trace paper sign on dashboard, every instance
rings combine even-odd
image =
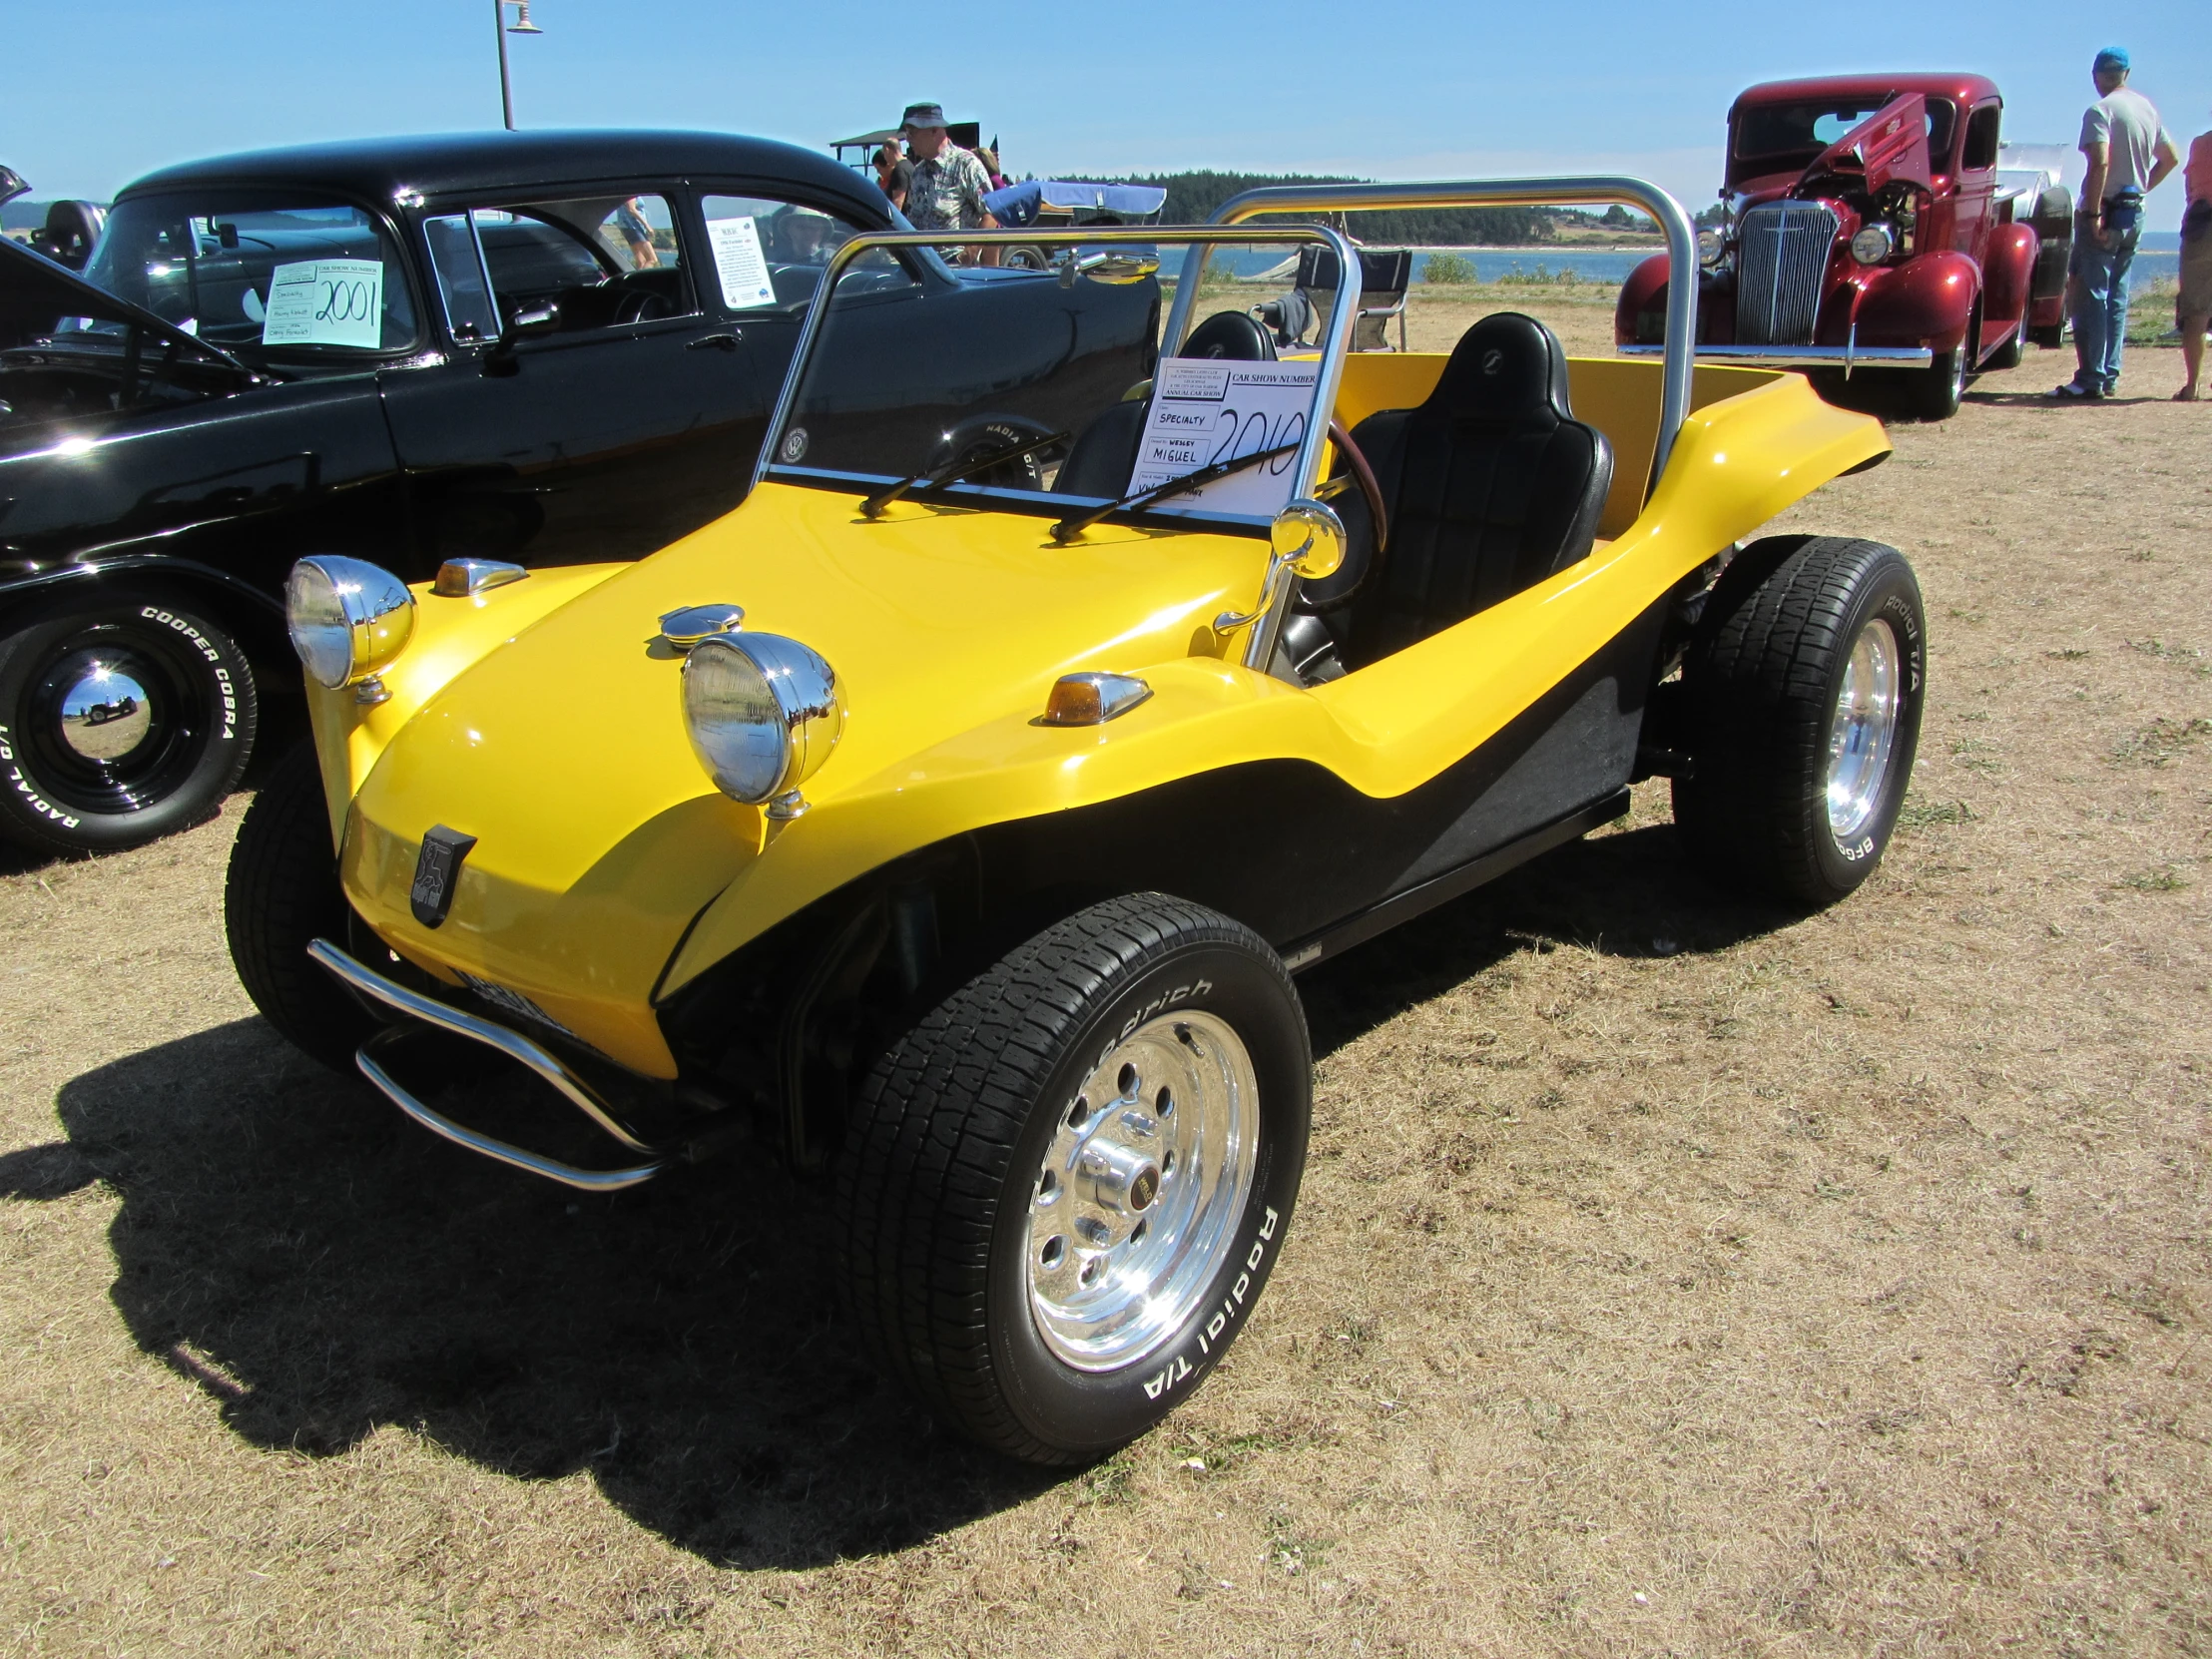
[[[775,304],[776,296],[755,218],[747,216],[708,221],[707,229],[725,304],[733,310]]]
[[[376,348],[381,345],[381,291],[384,272],[381,262],[345,259],[282,263],[272,270],[270,293],[264,307],[262,344],[328,344]]]
[[[1307,431],[1319,362],[1228,361],[1217,359],[1161,359],[1156,373],[1153,398],[1130,487],[1132,493],[1159,485],[1213,463],[1300,442]],[[1273,517],[1288,501],[1298,457],[1290,453],[1215,481],[1162,504],[1179,508],[1200,503],[1212,511]]]

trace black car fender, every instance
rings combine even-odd
[[[81,593],[90,598],[127,587],[135,593],[166,596],[201,605],[237,638],[257,668],[289,666],[290,655],[281,599],[232,573],[204,563],[150,551],[87,558],[41,570],[0,577],[0,633],[8,629],[19,614],[54,597]]]

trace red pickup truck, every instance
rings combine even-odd
[[[1761,84],[1741,93],[1730,113],[1722,225],[1700,236],[1698,350],[1702,358],[1812,369],[1828,385],[1872,369],[1894,378],[1901,411],[1938,420],[1955,411],[1967,378],[1982,369],[2014,366],[2030,339],[2056,343],[2071,227],[2069,206],[2059,190],[2031,196],[1999,191],[1997,179],[2002,100],[1993,82],[1972,74],[1833,77]],[[1616,307],[1616,342],[1628,354],[1658,354],[1670,272],[1665,255],[1642,262],[1624,284]]]

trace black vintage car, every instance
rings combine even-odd
[[[296,148],[170,167],[122,191],[81,276],[12,243],[0,243],[0,833],[48,850],[91,851],[134,844],[201,818],[241,775],[268,695],[295,694],[297,669],[283,635],[280,588],[293,559],[310,552],[362,554],[416,581],[457,557],[536,565],[639,557],[722,515],[740,500],[824,259],[856,228],[890,228],[889,207],[873,187],[827,157],[773,142],[724,135],[630,132],[412,138]],[[141,733],[128,747],[85,739],[90,708],[131,701]],[[908,290],[959,294],[961,277],[921,257],[897,277]]]

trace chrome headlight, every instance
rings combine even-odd
[[[1888,224],[1877,223],[1865,226],[1851,239],[1850,248],[1853,257],[1859,264],[1871,266],[1881,264],[1891,256],[1896,246],[1895,234]]]
[[[769,807],[771,817],[791,818],[806,810],[796,791],[823,765],[840,737],[844,711],[834,672],[819,654],[794,640],[767,634],[716,634],[702,640],[687,653],[682,674],[682,693],[688,736],[701,761],[723,791],[744,804]]]
[[[1728,251],[1725,231],[1708,227],[1697,233],[1697,244],[1699,263],[1708,268],[1718,265]]]
[[[310,677],[325,688],[335,689],[373,679],[399,655],[411,636],[415,613],[415,598],[398,577],[366,561],[327,555],[301,559],[294,564],[286,584],[285,607],[289,639]]]

